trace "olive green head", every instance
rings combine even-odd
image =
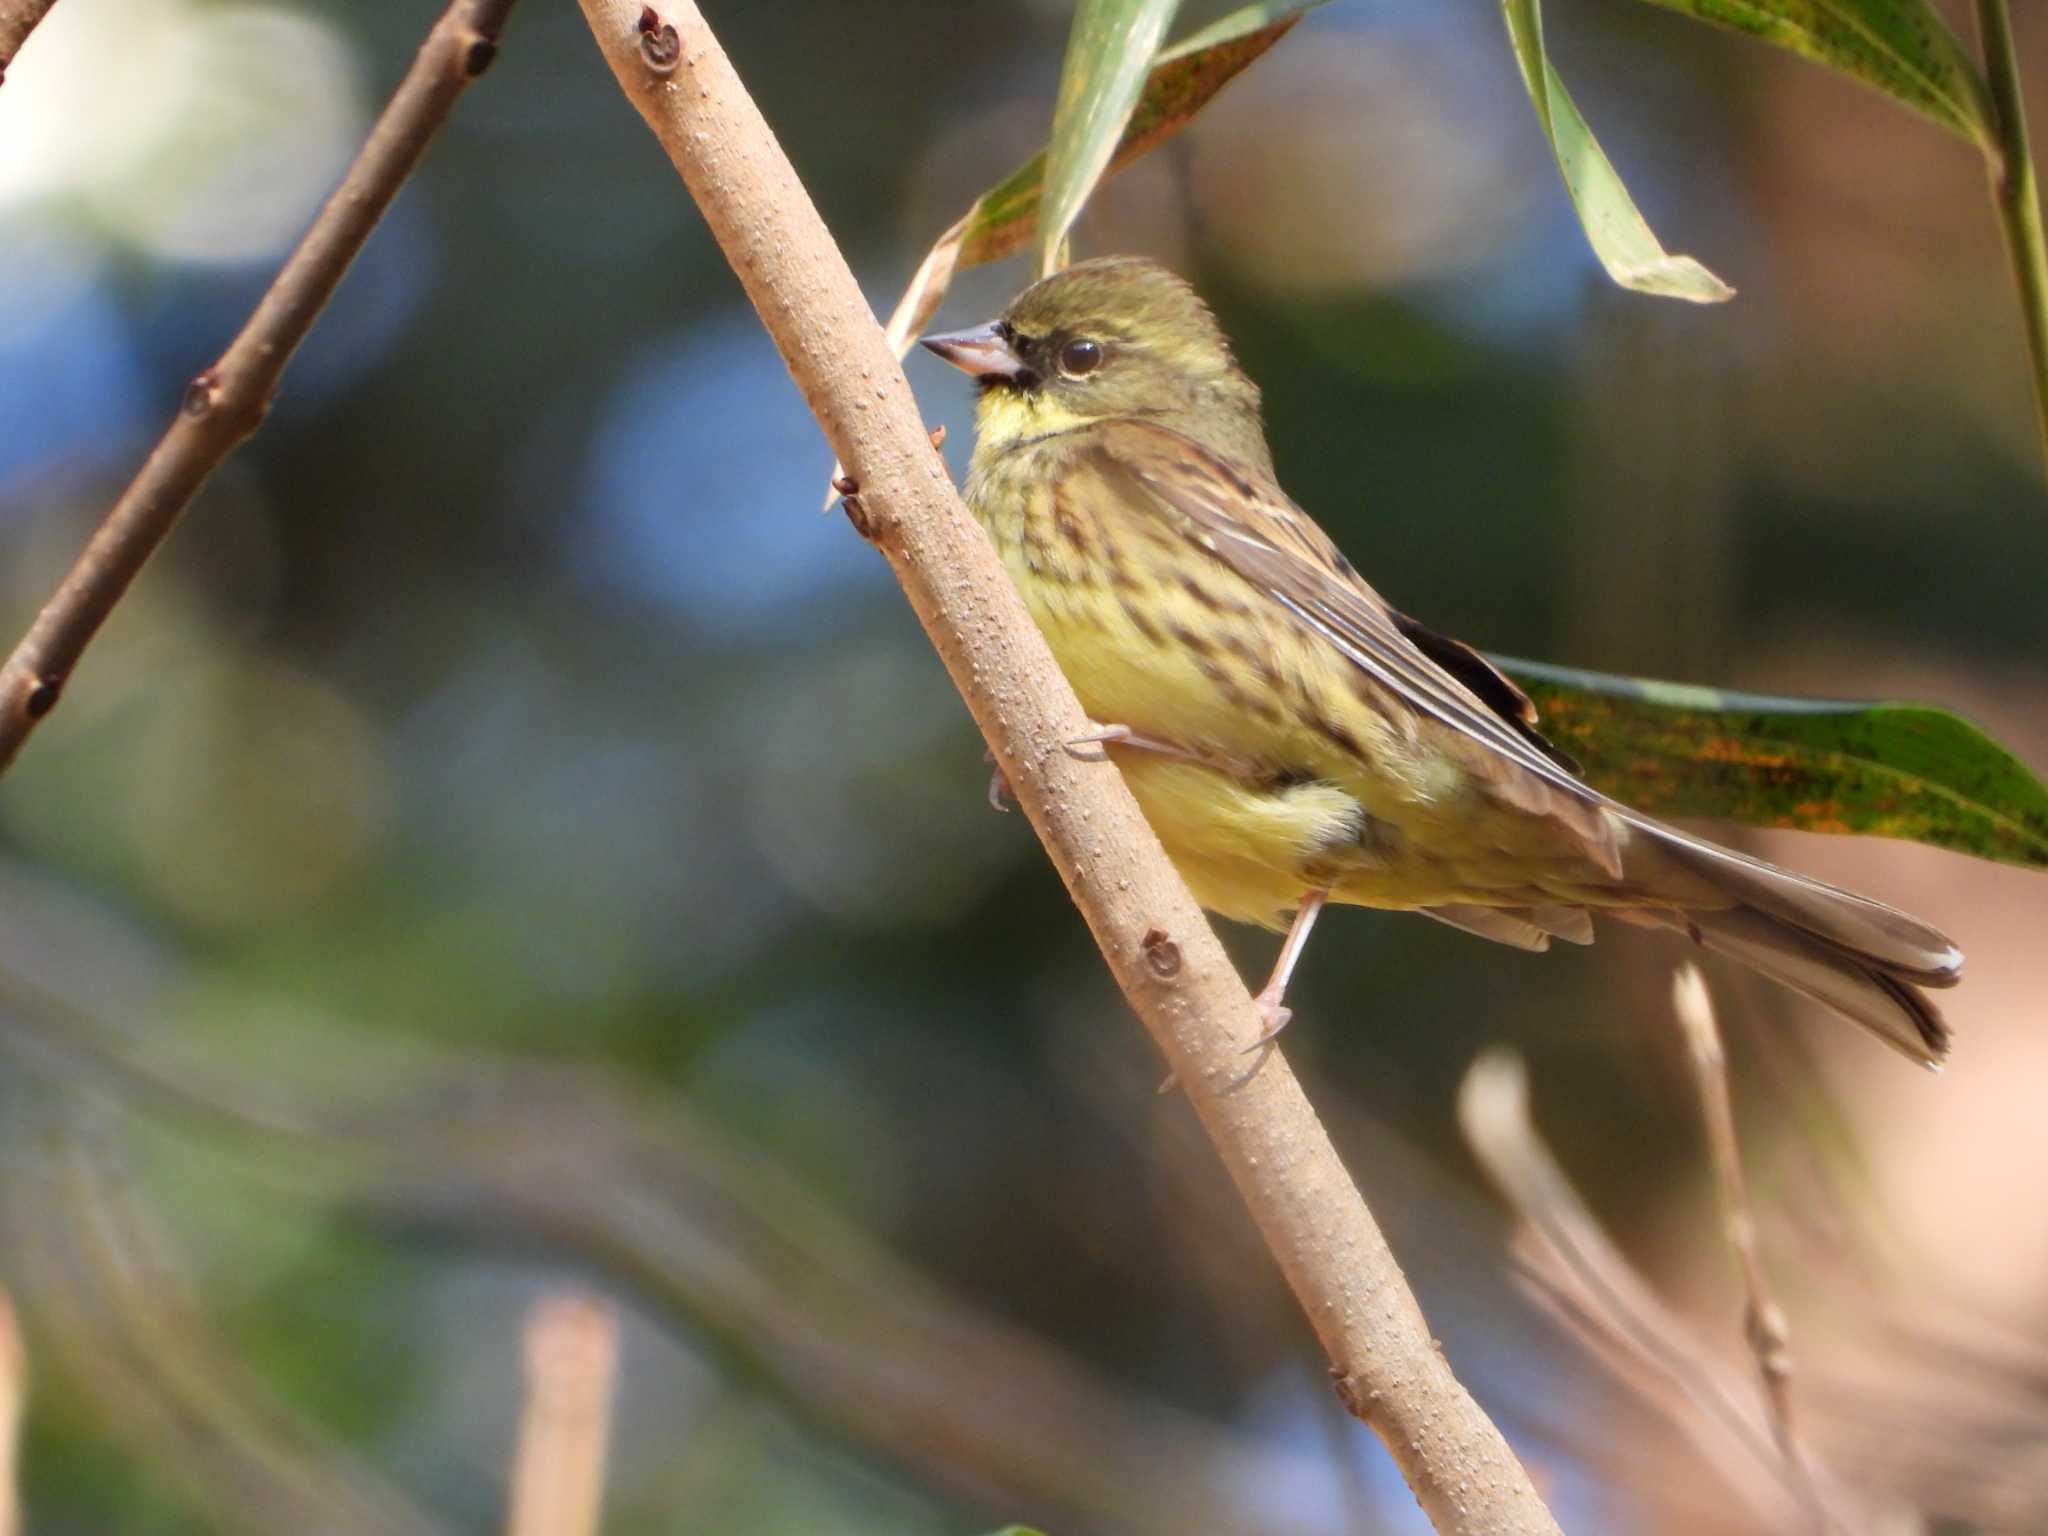
[[[980,421],[983,438],[1063,431],[1108,419],[1137,416],[1194,426],[1205,440],[1259,436],[1257,388],[1239,369],[1219,325],[1190,285],[1153,261],[1125,256],[1086,261],[1035,283],[1018,296],[995,322],[971,330],[923,338],[923,345],[976,378],[983,392]]]

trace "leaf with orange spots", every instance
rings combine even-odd
[[[2008,863],[2048,869],[2048,787],[2018,758],[1977,726],[1950,711],[1915,703],[1830,701],[1759,695],[1604,674],[1494,657],[1538,705],[1544,735],[1581,762],[1589,783],[1632,806],[1662,816],[1721,818],[1752,825],[1903,838]]]

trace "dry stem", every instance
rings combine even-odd
[[[0,1536],[19,1536],[21,1525],[17,1469],[19,1441],[27,1391],[27,1371],[25,1353],[13,1307],[6,1292],[0,1289]]]
[[[959,501],[881,329],[778,144],[693,4],[666,0],[660,13],[633,0],[580,0],[606,58],[689,186],[857,491],[848,512],[887,557],[1124,990],[1187,1093],[1330,1356],[1338,1392],[1387,1444],[1439,1532],[1548,1533],[1556,1528],[1504,1440],[1452,1377],[1394,1260],[1294,1077],[1276,1052],[1252,1070],[1241,1049],[1260,1029],[1245,988],[1112,767],[1075,761],[1059,748],[1089,725],[988,544]],[[844,110],[861,111],[861,96],[848,92]]]
[[[455,0],[431,33],[346,175],[219,361],[190,382],[174,420],[0,671],[0,772],[10,764],[33,728],[52,710],[88,644],[211,473],[259,426],[289,360],[461,93],[492,62],[500,29],[514,0]]]
[[[1683,964],[1674,978],[1674,1007],[1686,1040],[1688,1057],[1698,1092],[1728,1241],[1741,1269],[1746,1299],[1745,1335],[1757,1363],[1779,1450],[1816,1529],[1833,1528],[1816,1486],[1812,1466],[1796,1430],[1790,1389],[1792,1366],[1788,1319],[1770,1289],[1760,1256],[1755,1218],[1741,1161],[1722,1043],[1707,986],[1697,966]]]
[[[1991,98],[1996,110],[1997,145],[1988,155],[1994,206],[2004,233],[2020,299],[2039,438],[2048,455],[2048,235],[2044,235],[2036,171],[2031,152],[2024,107],[2024,91],[2007,0],[1976,0],[1975,9]]]
[[[1812,1465],[1785,1457],[1776,1430],[1736,1384],[1738,1379],[1659,1298],[1599,1225],[1539,1135],[1529,1111],[1526,1072],[1513,1052],[1493,1049],[1476,1060],[1461,1087],[1459,1113],[1467,1143],[1534,1240],[1522,1274],[1540,1302],[1572,1330],[1616,1379],[1667,1411],[1731,1487],[1745,1498],[1766,1529],[1786,1529],[1797,1523],[1833,1532],[1845,1528],[1841,1490],[1823,1485]]]
[[[0,0],[0,83],[4,83],[6,72],[32,31],[54,6],[56,0]]]
[[[513,1477],[508,1536],[595,1536],[599,1528],[617,1356],[617,1321],[608,1304],[586,1295],[559,1295],[542,1300],[529,1315],[524,1342],[527,1392]]]

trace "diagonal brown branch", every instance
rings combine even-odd
[[[491,64],[500,30],[514,0],[455,0],[430,34],[345,177],[220,359],[190,382],[174,420],[0,671],[0,772],[10,765],[33,728],[50,712],[92,638],[209,476],[259,426],[288,362],[465,87]]]
[[[1246,990],[1112,767],[1075,761],[1058,746],[1088,729],[1079,705],[932,449],[903,373],[847,266],[777,142],[693,3],[664,0],[660,12],[631,0],[580,0],[606,59],[681,173],[857,491],[848,512],[889,561],[1124,990],[1186,1092],[1323,1344],[1344,1402],[1382,1436],[1438,1531],[1504,1536],[1557,1529],[1504,1440],[1452,1376],[1398,1267],[1297,1082],[1276,1051],[1253,1067],[1241,1049],[1261,1028]]]
[[[30,34],[53,8],[57,0],[0,0],[0,83],[4,83],[6,72]]]

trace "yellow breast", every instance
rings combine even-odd
[[[1185,535],[1085,456],[1085,438],[1061,433],[976,457],[968,498],[1090,718],[1177,749],[1188,757],[1132,748],[1109,748],[1154,829],[1202,905],[1229,917],[1272,925],[1310,888],[1329,888],[1339,900],[1396,908],[1485,899],[1504,891],[1528,900],[1528,879],[1562,851],[1554,829],[1485,802],[1456,760],[1432,745],[1411,709],[1389,706],[1362,671],[1296,622],[1287,611]]]

